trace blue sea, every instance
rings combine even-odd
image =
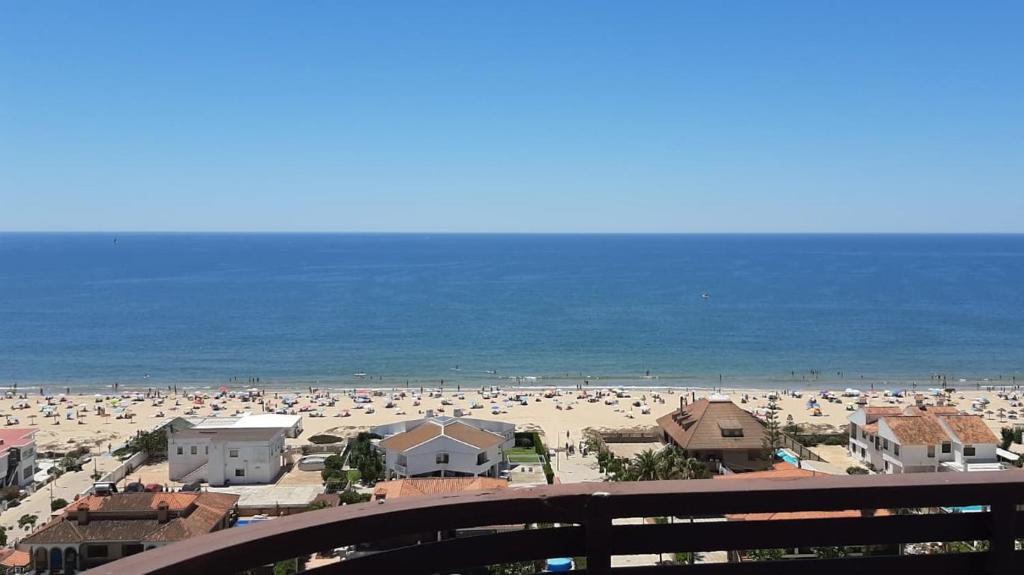
[[[350,386],[440,383],[455,385],[505,384],[520,376],[537,385],[575,385],[585,378],[643,385],[791,387],[928,382],[931,374],[944,373],[951,379],[1006,381],[1024,375],[1024,235],[505,235],[325,234],[7,234],[0,234],[0,385],[71,387],[194,385],[219,385],[259,376],[261,386]]]

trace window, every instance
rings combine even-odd
[[[449,464],[449,453],[438,453],[435,458],[435,462],[438,464]]]
[[[104,558],[108,557],[108,547],[105,545],[86,545],[85,549],[86,557],[91,558]]]
[[[900,447],[898,444],[894,443],[893,445],[894,453],[895,456],[899,456],[900,454]]]
[[[951,444],[948,442],[943,442],[941,446],[941,452],[945,454],[947,454],[951,452]]]
[[[26,467],[23,471],[23,476],[22,478],[26,480],[31,478],[34,474],[34,470],[32,466],[28,466],[30,467]]]
[[[927,448],[927,457],[932,458],[936,457],[935,456],[935,446],[933,445],[928,445]]]
[[[177,455],[183,455],[184,451],[182,446],[177,446],[176,451]]]
[[[857,428],[856,424],[851,423],[850,426],[850,437],[855,438],[857,434]]]
[[[742,437],[744,436],[742,428],[737,428],[735,429],[721,429],[721,437]]]
[[[890,467],[890,463],[887,461],[884,462],[884,467],[885,471],[889,471]]]
[[[976,450],[975,452],[975,447],[970,445],[965,445],[963,449],[963,455],[966,457],[971,457],[975,456]]]
[[[25,448],[22,453],[23,460],[29,458],[33,456],[34,452],[32,448]]]
[[[863,439],[867,439],[868,436],[866,431],[862,428],[861,433],[861,438]]]
[[[122,547],[122,556],[128,556],[136,554],[143,552],[144,548],[142,544],[123,544]]]
[[[237,477],[244,477],[245,475],[245,469],[241,468],[236,468],[234,472],[234,476]]]
[[[396,461],[397,465],[402,466],[404,466],[403,467],[407,465],[407,456],[403,454],[399,454]]]
[[[884,437],[882,443],[883,446],[883,450],[888,450],[889,448],[889,443],[888,439],[884,439]]]
[[[477,459],[477,465],[481,465],[488,462],[490,460],[486,451],[479,453]]]
[[[208,455],[209,455],[209,446],[205,446],[205,454]]]
[[[192,445],[194,446],[190,446],[190,454],[193,455],[197,455],[198,452],[197,447],[197,446]]]
[[[229,452],[229,457],[233,458],[237,458],[238,456],[238,449],[230,449]]]

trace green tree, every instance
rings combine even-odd
[[[660,469],[659,462],[659,458],[652,450],[648,449],[639,453],[629,464],[631,480],[636,481],[651,481],[659,479],[659,473]]]
[[[0,526],[0,547],[5,547],[7,544],[7,531],[5,527]]]
[[[756,561],[777,561],[782,559],[784,555],[784,551],[781,549],[758,549],[754,550],[748,550],[747,555],[752,559]]]
[[[23,514],[18,520],[18,524],[20,528],[27,529],[31,529],[36,523],[38,519],[38,516],[33,514]]]
[[[780,428],[777,412],[778,408],[773,399],[769,404],[765,419],[764,435],[762,441],[763,447],[766,452],[766,458],[773,462],[776,458],[776,454],[782,445],[782,432]]]
[[[869,473],[867,469],[857,466],[851,466],[846,469],[847,474],[852,475],[865,475]]]
[[[829,559],[844,558],[849,555],[849,551],[846,547],[840,546],[827,546],[825,547],[814,547],[813,550],[817,558],[822,559]]]
[[[66,507],[67,507],[68,503],[65,499],[58,498],[51,501],[51,511],[57,511]]]

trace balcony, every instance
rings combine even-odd
[[[804,574],[869,573],[876,575],[927,572],[1010,574],[1024,570],[1024,552],[1015,550],[1015,540],[1024,536],[1024,516],[1017,508],[1024,500],[1024,471],[935,473],[772,480],[692,481],[570,484],[442,497],[407,498],[383,504],[370,503],[310,512],[246,527],[230,529],[136,555],[95,569],[96,574],[230,573],[321,550],[415,534],[496,525],[541,524],[559,526],[448,539],[393,549],[305,571],[314,574],[464,573],[477,566],[558,557],[586,557],[586,574],[708,573],[713,574]],[[658,553],[864,545],[896,547],[909,543],[975,541],[989,541],[986,551],[920,555],[898,554],[840,558],[661,566],[612,567],[612,556]],[[708,517],[729,514],[862,510],[861,516],[651,524],[613,524],[614,518],[675,516]],[[976,513],[875,515],[874,509],[918,509],[983,505],[992,511]]]

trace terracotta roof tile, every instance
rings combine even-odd
[[[953,432],[962,443],[969,444],[998,444],[1000,441],[989,427],[984,423],[980,416],[973,415],[943,415],[940,418]]]
[[[884,422],[888,425],[901,445],[937,445],[949,440],[948,434],[934,418],[926,416],[904,416],[888,416],[883,418]]]
[[[410,430],[393,435],[382,440],[379,445],[387,450],[404,451],[443,435],[448,436],[458,441],[471,445],[480,449],[486,449],[499,445],[505,441],[504,436],[488,431],[482,430],[456,420],[448,421],[440,421],[428,420]]]
[[[719,480],[769,479],[776,480],[786,480],[813,477],[826,475],[811,470],[798,468],[791,464],[784,462],[774,464],[773,469],[769,470],[741,473],[736,473],[728,475],[715,475],[712,479]]]
[[[735,514],[729,514],[725,517],[730,521],[786,520],[812,519],[857,518],[862,517],[862,512],[859,510],[842,510],[840,511],[808,511],[765,513]],[[873,516],[886,516],[891,514],[888,510],[880,509],[875,512]]]
[[[447,478],[411,478],[378,483],[374,490],[374,498],[388,500],[402,497],[452,494],[470,491],[475,491],[505,489],[508,485],[508,480],[486,477],[451,477]]]
[[[104,497],[105,502],[97,502],[94,495],[83,499],[80,503],[89,507],[89,519],[85,525],[79,525],[76,516],[79,501],[71,505],[65,515],[53,519],[33,534],[21,541],[26,544],[79,543],[92,541],[159,542],[170,542],[185,539],[214,531],[238,500],[238,495],[219,493],[128,493]],[[171,509],[171,518],[163,524],[157,520],[156,507],[162,500],[180,506],[187,499],[190,505]]]
[[[464,443],[468,444],[481,449],[486,449],[499,445],[505,441],[503,436],[487,431],[475,428],[464,423],[458,422],[453,422],[444,427],[444,434]]]
[[[428,421],[410,430],[396,434],[384,439],[380,442],[380,446],[386,449],[398,451],[402,451],[423,443],[442,434],[441,426],[433,422]]]

